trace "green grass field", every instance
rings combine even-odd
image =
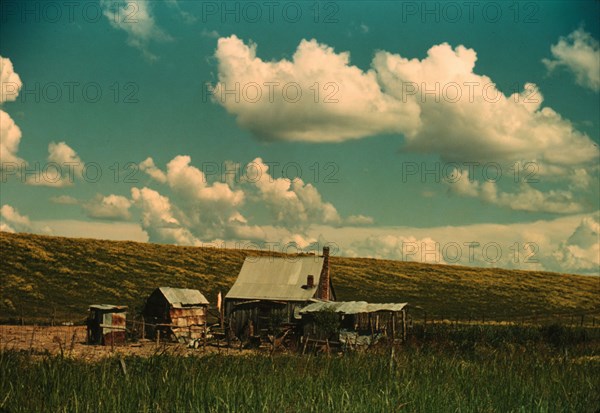
[[[600,355],[591,350],[574,347],[567,350],[544,347],[508,346],[497,348],[481,345],[470,351],[451,351],[447,349],[406,348],[397,350],[393,356],[389,350],[366,354],[348,354],[343,356],[311,355],[276,355],[180,357],[160,355],[148,358],[129,357],[123,359],[111,358],[92,363],[57,357],[33,357],[22,353],[8,352],[0,353],[0,411],[9,412],[244,412],[566,412],[595,413],[600,406]]]
[[[108,303],[129,305],[132,312],[139,310],[150,292],[160,286],[198,288],[214,305],[218,291],[226,293],[235,280],[245,257],[250,254],[266,254],[258,251],[216,249],[140,243],[54,237],[0,232],[0,319],[6,321],[47,322],[54,316],[56,321],[81,321],[85,317],[88,305],[94,303]],[[489,268],[476,268],[369,259],[331,257],[331,274],[339,300],[362,300],[374,302],[406,302],[424,308],[430,317],[456,319],[517,320],[524,315],[599,311],[600,278],[542,272],[513,271]]]

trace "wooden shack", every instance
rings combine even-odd
[[[90,306],[87,322],[87,344],[121,345],[126,342],[126,313],[127,307],[107,304],[96,304]]]
[[[183,343],[205,337],[208,306],[209,302],[199,290],[167,287],[160,287],[153,291],[146,301],[143,312],[146,336],[153,339],[160,335],[163,339],[172,338]]]
[[[263,338],[270,334],[275,334],[282,329],[291,328],[300,321],[298,310],[316,299],[328,301],[335,300],[335,295],[329,269],[329,248],[325,247],[322,255],[277,257],[267,256],[246,258],[236,281],[225,297],[224,308],[228,331],[239,338],[258,337]]]
[[[393,341],[406,339],[407,323],[407,303],[369,303],[362,301],[354,301],[350,302],[315,302],[301,309],[303,341],[326,342],[348,348],[352,348],[372,344],[383,337]]]

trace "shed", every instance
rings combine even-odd
[[[126,306],[122,306],[106,304],[95,304],[89,306],[89,312],[87,322],[87,344],[116,345],[124,344],[126,340]]]
[[[231,332],[238,337],[247,336],[263,336],[274,333],[282,326],[289,326],[299,321],[297,310],[305,306],[317,298],[328,301],[336,299],[329,271],[329,248],[325,247],[322,255],[277,257],[267,256],[246,258],[235,283],[225,297],[225,316]]]
[[[144,321],[146,325],[145,329],[149,338],[155,338],[159,331],[162,337],[174,336],[177,341],[184,342],[200,338],[206,335],[206,319],[209,302],[199,290],[167,287],[160,287],[153,291],[146,301],[143,312]]]
[[[387,337],[393,340],[406,337],[406,315],[407,303],[369,303],[362,301],[352,301],[348,302],[314,302],[300,310],[302,321],[302,333],[305,340],[312,338],[314,340],[333,340],[343,345],[354,345],[369,344],[380,337]]]

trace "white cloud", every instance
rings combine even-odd
[[[71,196],[67,195],[62,195],[58,196],[53,196],[49,198],[52,203],[63,205],[76,205],[80,202],[77,199]]]
[[[157,239],[161,242],[165,242],[166,237],[176,238],[187,245],[209,240],[219,239],[230,235],[235,228],[239,229],[247,225],[247,221],[238,209],[245,202],[245,192],[240,189],[233,189],[228,182],[208,182],[207,178],[202,171],[192,165],[190,156],[179,155],[169,161],[164,172],[155,165],[151,157],[140,164],[140,168],[158,182],[166,183],[173,195],[171,200],[155,191],[145,188],[151,192],[146,195],[148,205],[169,203],[169,217],[175,220],[180,229],[185,229],[186,233],[160,230],[156,231],[149,230],[151,240]],[[154,219],[145,221],[144,228],[163,227],[164,220]],[[150,207],[142,208],[147,213]],[[137,201],[136,206],[142,205]],[[156,216],[155,213],[148,216]]]
[[[245,193],[241,190],[233,190],[227,183],[219,182],[208,183],[204,173],[190,164],[192,158],[180,155],[172,159],[167,165],[167,182],[169,187],[174,194],[174,200],[177,204],[179,213],[178,217],[181,223],[191,230],[201,240],[220,238],[224,236],[232,219],[241,216],[238,209],[245,202]]]
[[[207,29],[203,29],[201,32],[201,36],[205,38],[207,38],[216,39],[220,37],[220,34],[215,30],[208,31]]]
[[[598,156],[598,149],[586,135],[575,130],[570,122],[548,107],[542,108],[543,96],[535,84],[526,84],[522,92],[506,96],[497,89],[490,78],[473,72],[478,55],[474,50],[459,46],[453,49],[446,43],[430,48],[424,60],[410,59],[383,51],[376,53],[373,64],[386,91],[399,99],[408,100],[415,99],[421,107],[420,127],[413,129],[405,128],[406,143],[405,150],[410,151],[439,154],[445,161],[508,161],[527,160],[550,165],[567,166],[590,162]],[[410,86],[416,88],[414,94],[409,93]],[[432,95],[427,90],[439,90]]]
[[[5,203],[0,209],[0,230],[7,232],[31,232],[32,226],[30,219],[26,216],[21,214],[13,207]]]
[[[355,255],[360,254],[361,257],[421,262],[437,264],[446,264],[438,242],[430,238],[418,239],[412,236],[401,236],[389,234],[378,236],[369,236],[364,240],[354,243],[353,247],[357,248],[358,252],[351,250],[351,255]]]
[[[140,164],[140,168],[160,182],[165,182],[173,195],[170,199],[149,188],[145,198],[139,194],[134,199],[134,205],[142,211],[143,227],[148,230],[151,241],[166,242],[167,237],[174,239],[173,234],[153,229],[164,227],[165,219],[157,219],[156,207],[151,214],[151,205],[168,205],[170,225],[188,231],[179,241],[189,244],[219,240],[241,240],[266,241],[268,234],[276,236],[276,241],[288,240],[299,245],[307,245],[315,241],[304,232],[313,223],[340,225],[343,221],[332,204],[323,200],[316,187],[299,179],[275,178],[270,175],[269,167],[259,157],[247,165],[248,171],[241,182],[232,182],[229,175],[224,176],[226,182],[208,182],[206,175],[191,164],[190,156],[178,155],[168,162],[165,173],[158,168],[150,157]],[[258,225],[248,220],[242,210],[249,205],[249,211],[259,210],[263,223]],[[368,216],[353,216],[350,221],[357,225],[363,225],[372,222]],[[227,170],[239,169],[239,164],[225,162]],[[265,218],[267,223],[275,222],[277,226],[265,225]],[[270,217],[263,216],[265,209]],[[138,200],[147,199],[145,204]]]
[[[162,183],[166,183],[167,179],[166,175],[163,171],[156,167],[152,158],[148,156],[148,158],[139,164],[140,170],[148,174],[152,178],[158,182]]]
[[[76,170],[81,171],[84,165],[82,161],[74,150],[68,145],[64,142],[54,143],[56,142],[51,142],[48,147],[48,153],[49,151],[48,160],[50,162],[54,162],[61,165],[63,164],[68,165],[66,164],[72,165]]]
[[[0,163],[13,163],[20,164],[24,162],[22,159],[17,156],[18,149],[22,134],[20,129],[6,112],[0,110]]]
[[[182,19],[185,23],[190,24],[194,23],[197,21],[197,17],[190,13],[181,9],[180,5],[178,0],[167,0],[166,3],[168,5],[176,10]]]
[[[52,234],[58,236],[81,238],[136,241],[141,242],[149,242],[148,233],[144,232],[140,225],[136,223],[107,221],[102,222],[96,221],[70,220],[41,220],[35,222],[38,226],[50,229]]]
[[[597,231],[598,211],[592,214],[567,216],[551,220],[542,220],[510,224],[479,224],[423,228],[407,227],[342,227],[314,226],[307,232],[308,236],[323,236],[340,247],[340,255],[363,257],[367,256],[408,261],[417,261],[435,263],[439,254],[439,263],[484,267],[516,268],[526,270],[568,272],[587,274],[598,274]],[[573,236],[581,233],[588,234],[584,236]]]
[[[590,216],[582,219],[579,225],[565,242],[561,243],[559,248],[554,252],[553,257],[556,261],[554,268],[564,272],[572,272],[600,276],[600,222],[597,216]]]
[[[39,170],[39,173],[28,175],[27,180],[27,184],[37,186],[60,187],[71,186],[78,179],[82,178],[85,164],[74,150],[64,142],[55,143],[51,142],[48,147],[48,156],[47,158],[48,164]]]
[[[0,164],[9,163],[15,163],[22,164],[26,162],[17,156],[17,154],[22,134],[20,129],[6,112],[0,109]],[[22,86],[22,82],[18,74],[14,70],[13,65],[10,59],[0,56],[0,105],[6,102],[15,101]],[[0,167],[0,170],[4,168]]]
[[[352,215],[348,217],[345,221],[347,224],[352,225],[370,225],[374,223],[374,219],[371,217],[360,214],[358,215]]]
[[[97,195],[96,197],[82,205],[83,209],[87,213],[88,217],[101,219],[114,220],[128,220],[131,216],[129,209],[131,205],[131,201],[127,197],[112,194],[107,196]]]
[[[256,44],[246,45],[234,35],[226,38],[220,38],[215,55],[218,61],[219,81],[213,95],[216,102],[225,107],[228,112],[237,116],[238,123],[261,139],[320,142],[335,142],[383,133],[398,131],[401,123],[414,127],[418,122],[418,106],[411,102],[404,104],[381,92],[374,70],[365,72],[349,64],[349,53],[336,53],[333,49],[314,40],[301,42],[291,60],[268,62],[256,57]],[[232,90],[237,86],[239,90],[239,98],[237,102],[234,96],[224,94],[225,89]]]
[[[550,73],[558,67],[563,67],[569,70],[575,75],[576,83],[595,91],[600,91],[600,49],[598,41],[582,28],[579,28],[566,37],[561,37],[557,44],[551,46],[551,52],[554,59],[544,59],[542,60]]]
[[[541,164],[561,168],[586,164],[598,158],[598,148],[587,135],[576,130],[571,123],[549,107],[542,107],[543,97],[536,85],[527,82],[522,92],[507,96],[500,92],[489,77],[474,73],[477,52],[462,46],[454,48],[445,43],[431,47],[423,60],[411,59],[383,51],[376,52],[369,71],[365,72],[349,64],[349,53],[338,53],[314,40],[301,42],[291,61],[266,62],[256,57],[256,45],[247,46],[235,36],[219,39],[216,55],[219,66],[219,80],[231,91],[239,84],[239,102],[235,102],[235,96],[222,94],[223,88],[214,89],[215,100],[236,116],[239,124],[260,138],[290,141],[335,142],[384,133],[402,133],[406,140],[404,149],[408,151],[439,154],[446,161],[536,161]],[[247,87],[253,83],[261,86],[266,82],[279,82],[280,86],[297,81],[304,93],[297,103],[286,103],[280,91],[275,93],[273,103],[269,102],[269,93],[264,93],[254,102],[256,88]],[[316,82],[322,86],[329,81],[340,86],[338,103],[314,103],[310,86]]]
[[[10,59],[0,56],[0,104],[10,101],[15,101],[17,98],[20,90],[22,86],[22,82],[18,74],[14,70],[13,65]]]
[[[195,201],[206,202],[227,207],[240,205],[244,200],[244,195],[242,191],[235,191],[230,188],[228,184],[220,182],[208,183],[204,173],[197,168],[190,165],[191,159],[189,156],[178,155],[167,164],[167,181],[169,185],[176,193],[184,198]]]
[[[468,171],[462,171],[457,176],[461,178],[452,183],[447,182],[450,193],[468,197],[477,198],[486,203],[521,211],[558,213],[563,214],[569,214],[582,212],[584,208],[582,204],[576,200],[572,192],[565,190],[551,190],[547,192],[543,192],[526,183],[521,183],[516,192],[501,192],[498,188],[497,183],[490,181],[481,182],[469,179]]]
[[[192,235],[188,229],[182,226],[178,220],[174,217],[173,210],[169,198],[158,193],[157,191],[145,187],[141,189],[135,188],[131,188],[132,199],[135,205],[141,210],[142,216],[142,228],[148,235],[150,242],[171,243],[182,245],[197,245],[201,242]]]
[[[330,203],[324,202],[318,190],[311,183],[305,183],[299,178],[292,180],[284,177],[276,178],[269,174],[269,166],[260,158],[256,158],[249,164],[257,173],[254,185],[258,188],[261,201],[271,210],[277,222],[284,224],[288,228],[300,228],[312,223],[339,224],[341,219],[335,207]]]
[[[112,27],[125,31],[127,34],[127,44],[140,50],[147,59],[156,61],[157,57],[149,51],[149,46],[152,41],[168,41],[172,38],[167,34],[157,25],[148,0],[138,0],[131,2],[116,2],[109,0],[99,0],[104,14]]]

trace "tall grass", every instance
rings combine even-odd
[[[517,350],[486,347],[470,353],[415,349],[398,350],[394,356],[384,351],[378,354],[355,354],[343,356],[229,356],[179,357],[163,355],[149,358],[124,358],[125,369],[117,358],[90,363],[57,357],[33,358],[29,355],[12,352],[0,352],[0,411],[16,412],[390,412],[595,412],[600,405],[597,391],[600,387],[600,363],[593,350],[572,350],[569,356],[552,348],[533,352],[524,347]]]

